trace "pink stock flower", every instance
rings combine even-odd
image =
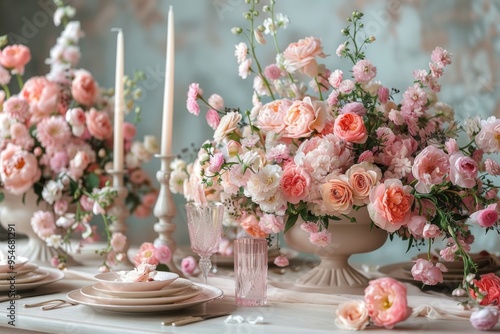
[[[318,64],[315,57],[323,58],[327,56],[323,52],[321,42],[319,39],[312,37],[307,37],[289,45],[283,53],[285,69],[292,73],[298,70],[310,77],[316,77],[318,74]]]
[[[438,263],[435,265],[430,261],[424,259],[418,258],[415,262],[411,270],[412,275],[415,280],[420,281],[427,285],[435,285],[443,282],[443,276],[442,272],[446,272],[447,270],[442,263]]]
[[[389,98],[389,89],[386,87],[380,87],[377,92],[378,97],[379,101],[383,104],[387,103]]]
[[[373,79],[376,75],[377,71],[376,67],[368,60],[364,59],[359,61],[354,65],[353,70],[353,74],[356,81],[364,83],[368,82]]]
[[[377,326],[381,326],[390,329],[394,327],[398,323],[407,319],[411,312],[407,305],[407,291],[405,286],[401,283],[392,278],[386,277],[370,281],[368,286],[365,290],[365,295],[364,299],[371,321]]]
[[[343,73],[342,71],[337,69],[338,70],[334,70],[330,75],[328,80],[331,86],[335,88],[339,88],[341,83],[343,80]]]
[[[115,233],[114,232],[110,242],[110,243],[114,251],[119,253],[124,251],[126,246],[127,241],[127,237],[123,234],[119,232]]]
[[[86,117],[87,125],[88,129],[91,135],[100,140],[103,140],[112,137],[113,134],[111,121],[107,113],[101,111],[97,111],[95,108],[91,108],[89,114],[88,112]]]
[[[92,106],[95,102],[96,98],[98,94],[98,86],[93,77],[88,71],[80,69],[74,72],[74,78],[72,82],[71,88],[71,92],[74,99],[80,104],[86,106]]]
[[[347,112],[339,115],[335,120],[334,130],[334,134],[341,139],[353,143],[361,144],[365,143],[368,137],[367,131],[364,123],[362,117],[355,113]]]
[[[283,172],[280,185],[281,189],[286,200],[293,204],[297,204],[309,194],[310,187],[311,181],[311,177],[303,167],[292,164],[286,167]]]
[[[437,185],[443,183],[447,174],[449,173],[450,167],[448,156],[441,150],[433,146],[428,146],[416,156],[412,168],[412,175],[419,181],[414,188],[421,193],[429,193],[433,185]]]
[[[494,176],[500,175],[500,165],[495,161],[491,159],[486,159],[484,163],[484,165],[486,172]]]
[[[411,208],[414,198],[410,193],[412,189],[410,186],[404,186],[400,180],[392,179],[386,179],[384,183],[377,186],[371,190],[369,197],[370,202],[367,207],[370,216],[374,223],[381,228],[389,232],[393,232],[397,230],[402,226],[407,224],[411,216]]]
[[[289,265],[289,261],[287,257],[283,255],[279,255],[281,256],[277,256],[274,261],[274,264],[279,267],[285,267]]]
[[[464,188],[473,188],[476,184],[476,179],[478,172],[478,167],[476,162],[472,158],[464,156],[463,153],[455,153],[450,156],[450,180],[452,183]]]
[[[444,67],[452,63],[452,54],[450,53],[446,50],[441,47],[436,47],[432,52],[431,56],[431,60],[437,65],[440,67]]]
[[[189,89],[187,95],[187,108],[189,112],[197,116],[198,116],[200,111],[199,106],[197,101],[198,97],[202,95],[204,91],[200,88],[198,83],[193,83],[189,85]]]
[[[190,256],[183,258],[181,262],[181,270],[185,275],[192,276],[195,274],[197,267],[197,262],[194,257]]]
[[[305,222],[301,224],[300,227],[303,231],[310,233],[317,233],[319,230],[319,226],[311,222]]]
[[[498,222],[499,214],[497,209],[497,205],[496,203],[490,204],[487,208],[473,212],[469,218],[469,222],[474,224],[478,224],[480,226],[485,228],[490,227],[494,225]]]
[[[210,159],[209,165],[210,164],[209,168],[208,168],[211,173],[218,173],[221,169],[222,165],[224,162],[224,158],[223,154],[219,152],[220,153],[215,153]]]
[[[37,210],[33,215],[31,219],[31,225],[35,233],[42,239],[44,239],[54,234],[56,230],[56,227],[53,214],[48,211]]]
[[[39,180],[41,176],[41,172],[38,165],[35,155],[23,150],[18,146],[9,143],[6,148],[0,153],[0,178],[6,190],[16,195],[21,195],[33,186],[33,184]]]
[[[259,227],[260,225],[261,230],[268,234],[274,233],[278,233],[284,230],[284,220],[282,216],[277,216],[273,214],[264,214],[261,218],[259,222]]]
[[[206,117],[207,124],[214,130],[217,129],[217,128],[220,123],[220,118],[217,111],[213,109],[208,109],[205,117]]]
[[[324,229],[322,231],[310,233],[309,240],[311,243],[317,246],[321,247],[325,247],[330,243],[331,239],[331,234],[328,230]]]
[[[29,48],[23,45],[16,45],[18,44],[6,46],[3,50],[0,51],[0,64],[4,67],[13,70],[13,73],[23,75],[25,66],[31,59],[31,54]]]

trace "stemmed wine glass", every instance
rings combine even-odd
[[[187,220],[190,239],[191,249],[200,256],[199,266],[203,275],[204,283],[207,284],[207,276],[211,266],[210,256],[218,251],[219,245],[221,238],[224,207],[222,203],[216,202],[212,202],[201,204],[189,201],[186,205]]]

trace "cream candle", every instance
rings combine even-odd
[[[164,92],[163,109],[162,132],[161,156],[172,155],[172,140],[173,118],[174,83],[174,18],[172,6],[170,6],[168,16],[168,29],[167,36],[166,59],[165,82]],[[168,169],[168,166],[162,166],[162,170]]]
[[[121,171],[124,167],[124,140],[123,133],[124,111],[124,42],[123,33],[121,29],[114,28],[113,31],[118,31],[117,38],[116,63],[115,78],[115,90],[114,113],[114,136],[113,165],[114,171]]]

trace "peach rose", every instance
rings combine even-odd
[[[372,322],[377,326],[382,326],[389,329],[393,328],[396,323],[406,320],[411,313],[407,305],[407,288],[401,283],[392,278],[385,277],[369,281],[369,285],[365,290],[365,295],[364,299]]]
[[[320,101],[312,101],[310,97],[306,97],[301,101],[294,101],[286,111],[283,121],[286,127],[284,136],[290,138],[300,138],[309,137],[314,130],[321,132],[324,127],[325,127],[327,118],[327,109],[325,104]]]
[[[428,146],[418,154],[415,158],[412,170],[413,177],[419,181],[415,186],[416,190],[421,193],[429,193],[433,185],[442,184],[446,179],[446,177],[450,170],[450,165],[448,155],[443,151],[433,146]]]
[[[80,104],[87,106],[92,106],[97,98],[98,92],[98,86],[95,81],[92,75],[88,71],[80,69],[74,72],[75,77],[72,82],[71,88],[71,92],[75,100]]]
[[[281,179],[280,184],[281,190],[283,194],[285,199],[289,202],[293,204],[297,204],[309,194],[309,190],[311,186],[311,177],[303,167],[290,164],[284,170]]]
[[[98,111],[94,108],[91,108],[89,113],[87,115],[87,126],[90,134],[99,140],[103,140],[111,137],[113,133],[112,128],[111,122],[108,115],[104,112]]]
[[[341,114],[335,119],[334,128],[334,134],[341,139],[349,142],[361,144],[365,143],[368,137],[366,128],[362,117],[354,113],[348,112],[347,113]]]
[[[242,120],[242,116],[239,112],[229,112],[224,116],[222,117],[220,122],[217,128],[214,133],[214,139],[216,142],[220,142],[224,139],[231,133],[235,131],[238,127],[238,123]]]
[[[0,64],[6,68],[13,69],[13,73],[16,73],[22,75],[24,74],[24,67],[31,59],[30,49],[23,45],[9,45],[0,51]]]
[[[240,222],[240,226],[244,229],[246,233],[252,237],[257,238],[266,238],[267,234],[261,230],[258,219],[253,215],[249,214],[245,214],[241,219]]]
[[[267,132],[273,132],[277,134],[283,132],[285,128],[284,119],[287,110],[292,103],[291,101],[284,99],[280,100],[276,100],[266,104],[260,108],[257,118],[257,124],[262,131]]]
[[[492,305],[496,306],[500,308],[500,277],[499,277],[493,273],[489,273],[481,275],[479,280],[474,279],[473,281],[474,285],[478,288],[482,296],[478,295],[473,289],[470,289],[470,296],[475,300],[482,306]]]
[[[33,77],[26,81],[20,94],[23,98],[29,102],[31,115],[31,123],[38,123],[44,118],[48,117],[51,113],[55,112],[57,106],[59,90],[56,84],[48,80],[44,77]]]
[[[323,202],[323,206],[329,211],[333,211],[336,213],[347,214],[351,211],[353,203],[353,191],[349,184],[346,175],[341,175],[337,177],[332,179],[327,182],[321,186],[321,193]]]
[[[41,176],[41,174],[36,157],[32,154],[23,150],[18,145],[8,144],[6,148],[0,153],[0,178],[6,190],[16,195],[21,195],[33,186],[33,184],[39,180]]]
[[[289,45],[283,53],[284,61],[284,65],[287,71],[292,73],[298,70],[310,77],[316,77],[318,74],[318,64],[315,57],[325,58],[326,56],[323,52],[321,42],[319,39],[312,37],[307,37]]]
[[[368,310],[364,302],[360,300],[352,300],[341,303],[336,310],[336,314],[335,323],[338,328],[346,330],[361,330],[365,329],[369,322]]]
[[[362,163],[351,166],[346,172],[345,174],[351,187],[353,190],[353,203],[356,205],[361,206],[368,203],[368,198],[371,190],[380,180],[382,176],[381,170],[375,165],[371,163],[367,162],[362,162]]]
[[[400,180],[396,179],[386,179],[384,183],[377,186],[371,190],[369,197],[370,202],[367,207],[370,216],[374,223],[381,228],[391,233],[397,230],[402,226],[406,225],[411,216],[411,208],[414,198],[410,193],[413,189],[409,186],[404,186]]]

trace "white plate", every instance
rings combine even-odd
[[[109,272],[96,275],[95,279],[104,285],[108,290],[121,291],[151,291],[160,290],[175,280],[180,276],[176,273],[168,272],[158,271],[154,277],[154,281],[140,282],[128,282],[122,281],[118,272]]]
[[[0,273],[0,280],[8,279],[15,273],[17,277],[19,277],[28,273],[34,271],[38,269],[38,265],[29,263],[27,263],[13,271],[15,272],[13,273],[9,272],[5,273]]]
[[[146,298],[163,297],[172,295],[180,292],[188,288],[193,285],[193,282],[187,279],[179,278],[160,290],[150,291],[143,291],[139,292],[133,291],[115,291],[109,290],[101,283],[97,283],[92,286],[94,289],[109,296],[127,298]]]
[[[0,273],[5,273],[10,272],[13,270],[12,267],[14,268],[14,270],[22,266],[26,263],[28,262],[28,258],[24,257],[17,257],[13,262],[12,264],[9,264],[7,260],[0,261]]]
[[[37,269],[37,270],[20,276],[16,274],[15,280],[16,284],[20,284],[27,283],[35,282],[43,279],[49,276],[49,272],[45,271],[41,269]],[[0,286],[4,285],[5,286],[12,284],[10,283],[12,282],[8,279],[4,279],[6,280],[0,280]]]
[[[90,286],[86,286],[80,290],[83,295],[97,302],[100,302],[112,305],[149,305],[170,304],[191,298],[196,296],[201,293],[203,289],[197,285],[193,285],[187,290],[183,292],[176,295],[163,297],[145,298],[131,298],[113,297],[97,291]]]
[[[387,276],[391,277],[400,281],[410,283],[421,286],[422,282],[414,280],[410,272],[410,275],[407,270],[408,262],[402,263],[397,263],[381,267],[377,270],[381,273]],[[443,273],[443,282],[433,286],[452,286],[461,283],[463,276],[461,275],[446,275],[446,273]]]
[[[29,283],[16,283],[16,291],[22,291],[34,289],[43,286],[60,280],[64,278],[64,274],[61,270],[57,269],[49,268],[43,268],[44,271],[48,272],[48,276],[41,280]],[[0,285],[0,292],[5,292],[10,291],[10,285]]]
[[[95,301],[83,295],[79,289],[71,291],[67,294],[67,298],[71,301],[91,307],[97,310],[127,313],[140,313],[159,312],[177,310],[190,307],[208,302],[223,297],[223,291],[218,288],[202,284],[196,284],[204,289],[202,292],[196,296],[189,299],[173,303],[174,304],[150,305],[114,305]]]

